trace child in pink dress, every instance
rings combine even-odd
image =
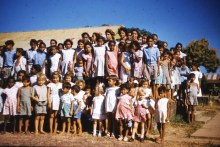
[[[130,88],[128,84],[122,84],[120,88],[121,94],[122,95],[118,97],[119,102],[118,103],[116,111],[116,120],[118,120],[120,124],[120,128],[119,133],[120,135],[118,139],[120,142],[123,138],[124,141],[128,141],[128,137],[127,139],[128,133],[128,127],[127,127],[129,120],[130,122],[133,118],[132,103],[132,97],[128,95]],[[125,132],[124,139],[123,137],[123,129]]]
[[[7,132],[6,131],[7,123],[10,118],[11,117],[13,121],[13,133],[15,133],[16,127],[16,121],[17,109],[16,111],[17,107],[17,94],[18,88],[15,84],[15,79],[13,77],[9,77],[7,82],[8,84],[7,88],[3,90],[2,94],[3,98],[6,98],[4,104],[3,108],[4,122],[4,127],[3,134]]]
[[[132,134],[132,136],[129,141],[132,142],[133,142],[135,138],[135,134],[136,134],[139,123],[141,124],[141,131],[140,142],[143,142],[144,140],[144,136],[146,117],[147,101],[145,98],[145,91],[144,93],[143,89],[139,89],[137,94],[137,98],[135,102],[135,110],[133,119],[134,123]]]
[[[90,42],[86,42],[84,47],[85,49],[85,53],[82,54],[82,57],[84,61],[84,67],[85,75],[84,73],[85,77],[85,80],[89,79],[87,80],[91,79],[92,75],[92,70],[93,54],[94,50],[92,44]]]
[[[109,76],[114,75],[118,77],[118,53],[115,49],[116,43],[115,41],[109,41],[108,45],[110,50],[108,51],[106,51],[106,64],[107,76]]]

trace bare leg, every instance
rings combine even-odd
[[[57,131],[57,125],[58,127],[57,119],[57,115],[58,111],[55,111],[54,114],[54,122],[55,124],[54,129],[54,133],[58,132]],[[71,126],[71,123],[70,124]]]
[[[71,124],[70,118],[67,118],[67,134],[71,133],[70,132],[70,128]]]
[[[79,130],[78,135],[81,136],[82,134],[82,128],[81,119],[79,118],[75,121],[77,121],[77,126],[78,124]]]
[[[36,113],[35,120],[35,135],[38,135],[38,131],[39,123],[40,116],[37,114]]]
[[[123,120],[121,118],[119,121],[120,125],[119,132],[120,136],[124,137],[123,136]]]
[[[25,121],[25,133],[27,134],[29,127],[29,116],[26,116]]]
[[[7,123],[10,117],[9,115],[5,115],[4,118],[4,127],[3,134],[5,134],[6,133]]]
[[[53,133],[53,127],[54,115],[53,110],[50,115],[49,123],[50,129],[50,133]]]
[[[13,122],[13,133],[17,132],[16,131],[16,116],[12,116]]]
[[[45,134],[44,129],[43,131],[44,123],[44,117],[45,117],[43,113],[40,117],[40,132],[41,134]]]
[[[93,125],[93,136],[96,136],[97,123],[97,120],[94,120]]]
[[[149,112],[147,115],[147,127],[146,131],[145,136],[148,137],[150,133],[148,132],[150,132],[151,122],[151,116]]]
[[[66,118],[63,117],[62,120],[62,130],[61,134],[65,132],[66,128]]]
[[[76,135],[77,130],[76,127],[76,120],[74,120],[73,123],[73,128],[74,132],[73,135]]]
[[[165,123],[162,123],[162,132],[161,136],[162,134],[161,139],[162,144],[164,142],[165,130]]]
[[[22,131],[23,122],[23,118],[24,117],[20,116],[19,121],[19,133],[23,132]]]

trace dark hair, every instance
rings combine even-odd
[[[111,29],[107,29],[105,32],[105,34],[108,33],[110,33],[114,41],[115,37],[114,39],[115,34]]]
[[[77,93],[81,92],[80,91],[80,87],[76,85],[74,85],[74,87],[73,85],[71,89],[75,91]]]
[[[23,83],[25,81],[30,82],[30,76],[29,75],[25,75],[22,80]]]
[[[175,47],[176,48],[180,45],[182,49],[182,43],[178,42]]]
[[[98,36],[96,39],[97,42],[100,38],[101,40],[102,38],[103,42],[105,42],[105,38],[102,36]]]
[[[18,70],[17,76],[22,73],[22,75],[23,73],[25,77],[26,75],[26,71],[24,70],[20,70],[19,72]]]
[[[153,40],[152,34],[151,36],[150,34],[147,38],[147,43],[151,38]]]
[[[54,39],[51,39],[50,42],[54,41],[55,43],[56,45],[57,43],[58,42]]]
[[[118,81],[118,77],[115,75],[111,75],[106,79],[108,80],[112,80],[117,82]]]
[[[54,49],[58,50],[58,46],[54,45],[53,44],[50,48],[51,51],[52,48],[56,48]]]
[[[96,38],[101,36],[100,35],[100,34],[96,32],[95,32],[92,34],[96,36]]]
[[[37,39],[37,44],[43,42],[43,40],[39,39],[38,41]]]
[[[137,35],[138,39],[141,35],[140,32],[137,28],[133,28],[132,30],[131,28],[131,33],[135,32],[133,31],[137,32],[137,33],[138,37]]]
[[[112,42],[115,46],[116,44],[116,42],[112,40],[110,40],[108,44],[108,46],[110,46]]]
[[[124,89],[130,90],[130,85],[127,83],[125,83],[120,86],[120,92],[123,88]]]
[[[37,45],[37,40],[35,39],[31,39],[30,41],[30,45],[35,44]]]
[[[12,40],[7,40],[5,43],[6,47],[7,45],[11,45],[14,46],[14,41]]]
[[[90,37],[88,33],[87,32],[83,32],[81,35],[82,39],[86,34],[89,38]]]
[[[64,88],[71,89],[71,84],[69,82],[65,82],[62,84],[62,88]]]
[[[77,44],[81,43],[85,44],[85,42],[81,39],[79,39],[77,43]]]
[[[59,46],[57,47],[62,46],[62,48],[64,48],[64,44],[63,43],[59,43],[58,45]]]
[[[190,80],[192,78],[195,78],[195,74],[194,73],[190,73],[189,76]]]
[[[13,76],[9,76],[11,77],[8,77],[7,82],[8,85],[9,81],[9,80],[13,80],[14,84],[15,82],[15,78]]]
[[[161,86],[158,88],[158,92],[159,94],[167,92],[166,91],[166,87],[165,86]]]
[[[118,33],[119,35],[121,31],[125,32],[125,33],[127,37],[127,28],[126,28],[122,26],[122,28],[121,26],[118,30]]]
[[[68,39],[67,38],[64,42],[64,46],[65,44],[66,46],[67,42],[70,42],[72,46],[73,44],[72,40]]]
[[[23,48],[18,48],[17,47],[16,52],[22,53],[22,55],[24,51]]]
[[[130,45],[131,48],[134,44],[138,49],[139,51],[141,48],[141,47],[138,41],[132,41]]]
[[[37,64],[35,64],[31,67],[37,71],[37,73],[41,72],[41,65]]]
[[[40,42],[39,46],[40,46],[44,45],[46,48],[46,44],[44,42]]]
[[[155,36],[158,38],[158,35],[157,34],[153,34],[151,35],[152,37]]]

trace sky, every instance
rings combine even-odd
[[[173,47],[177,42],[181,42],[184,47],[189,43],[194,40],[205,38],[209,41],[210,47],[218,49],[218,56],[220,56],[220,0],[150,0],[82,0],[84,1],[78,0],[0,0],[0,32],[15,32],[39,30],[64,29],[65,28],[78,28],[86,26],[101,26],[102,24],[117,25],[123,25],[127,27],[136,27],[150,31],[150,32],[158,34],[160,40],[168,41],[169,47]],[[216,73],[220,73],[220,69]]]

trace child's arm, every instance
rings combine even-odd
[[[19,88],[17,94],[17,112],[20,112],[20,98],[21,92],[21,88]]]
[[[71,102],[70,115],[72,116],[73,115],[73,111],[74,101],[71,101]]]
[[[73,57],[73,73],[75,73],[74,67],[75,67],[76,62],[77,58],[76,60],[77,57],[77,54],[75,50]]]
[[[58,69],[57,70],[60,74],[61,69],[60,71],[61,66],[62,58],[61,56],[59,59],[58,65]]]
[[[135,50],[133,49],[131,49],[131,51],[133,54],[136,60],[139,62],[141,61],[142,57],[140,57],[137,55],[136,54]]]
[[[35,91],[33,87],[32,97],[31,97],[33,100],[38,102],[39,100],[38,96],[35,96],[36,91]]]
[[[50,97],[51,90],[49,86],[47,89],[48,104],[48,108],[51,109],[51,95]]]
[[[45,69],[47,62],[47,60],[45,59],[42,66],[41,72],[43,72],[44,68]]]
[[[93,115],[93,107],[94,107],[92,103],[91,108],[90,114]]]
[[[169,106],[170,103],[168,99],[167,106],[167,115],[166,122],[168,122],[170,117],[169,115],[171,114],[169,114],[170,110],[170,104]]]
[[[198,95],[200,91],[199,87],[200,86],[196,83],[198,91],[197,93]]]
[[[76,115],[81,107],[81,103],[83,102],[79,101],[78,102],[78,106],[74,113],[74,115]]]

